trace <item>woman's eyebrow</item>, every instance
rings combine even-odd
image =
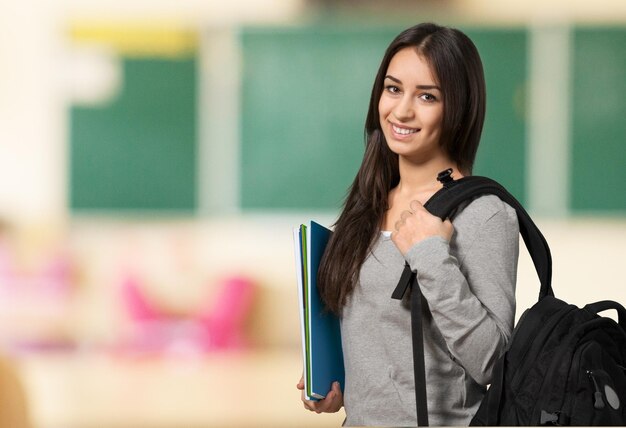
[[[435,85],[417,85],[416,88],[418,89],[425,90],[429,90],[433,89],[440,90],[439,86]],[[402,84],[401,80],[398,79],[390,75],[386,75],[384,79],[389,79],[397,83]]]
[[[419,89],[425,90],[429,90],[433,89],[440,90],[440,88],[436,85],[417,85],[416,88]]]
[[[385,78],[385,79],[389,79],[397,83],[403,83],[400,80],[390,75],[386,75]]]

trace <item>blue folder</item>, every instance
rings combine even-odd
[[[301,253],[296,255],[296,260],[301,263],[297,268],[302,286],[298,288],[305,294],[299,297],[302,305],[301,328],[303,344],[305,383],[305,392],[308,399],[322,399],[329,392],[334,381],[339,381],[343,389],[345,376],[339,319],[333,314],[326,310],[320,298],[317,287],[317,274],[324,251],[332,232],[318,223],[311,221],[309,225],[303,225],[299,228],[297,250]]]

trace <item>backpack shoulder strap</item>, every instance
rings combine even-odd
[[[445,185],[428,200],[424,206],[431,213],[443,219],[448,218],[453,211],[463,202],[482,195],[491,194],[498,196],[501,200],[516,210],[521,234],[531,257],[541,283],[539,300],[548,295],[555,296],[551,286],[552,264],[550,249],[545,238],[524,208],[505,188],[495,181],[486,177],[476,176],[468,176],[454,181],[451,176],[451,169],[439,173],[438,180]]]

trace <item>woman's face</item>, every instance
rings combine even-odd
[[[439,144],[443,114],[443,102],[441,89],[430,66],[422,56],[418,54],[414,48],[404,48],[394,55],[388,67],[384,82],[384,88],[379,101],[379,114],[380,124],[388,145],[393,152],[401,156],[420,162],[424,161],[444,154]]]

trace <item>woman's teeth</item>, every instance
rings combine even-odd
[[[401,128],[394,125],[392,125],[392,127],[394,131],[395,132],[402,135],[408,135],[412,133],[418,132],[418,129],[413,129]]]

